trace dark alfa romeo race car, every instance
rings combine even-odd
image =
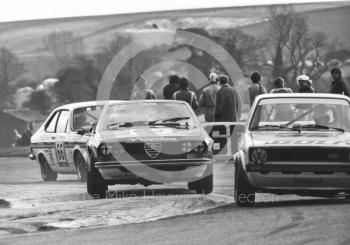
[[[195,190],[199,193],[211,194],[213,187],[212,140],[200,125],[195,114],[188,104],[182,101],[150,100],[146,101],[136,101],[114,102],[106,106],[102,112],[96,128],[92,129],[92,134],[87,144],[88,156],[87,191],[91,196],[106,197],[108,185],[119,184],[135,184],[139,183],[145,185],[178,182],[187,182],[189,189]]]
[[[253,105],[247,120],[245,131],[242,136],[238,152],[234,155],[235,163],[235,196],[237,204],[243,206],[252,205],[255,201],[255,192],[262,192],[281,194],[292,194],[331,197],[342,195],[348,196],[350,191],[350,101],[348,97],[342,95],[326,94],[271,94],[258,96]]]

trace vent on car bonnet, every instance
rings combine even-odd
[[[161,150],[161,145],[162,147],[161,143],[156,142],[158,143],[145,143],[144,145],[144,149],[147,155],[152,158],[155,158],[160,154]]]

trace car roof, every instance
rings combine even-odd
[[[142,103],[163,103],[180,104],[188,104],[185,101],[177,100],[158,99],[157,99],[155,100],[138,100],[120,101],[111,101],[110,105],[117,104],[125,104]]]
[[[344,95],[339,94],[323,93],[274,93],[270,94],[265,94],[259,95],[256,97],[257,99],[270,98],[298,98],[302,97],[309,98],[332,98],[345,99],[349,100],[349,97]]]
[[[54,110],[63,109],[73,110],[75,109],[85,107],[96,106],[100,105],[104,105],[108,103],[114,103],[121,102],[121,100],[102,100],[100,101],[91,101],[79,102],[66,104],[58,107]]]

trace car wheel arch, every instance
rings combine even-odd
[[[38,155],[38,162],[40,165],[43,164],[43,160],[46,159],[47,164],[48,163],[44,153],[42,152],[41,151]]]
[[[79,153],[82,157],[84,156],[82,152],[78,149],[75,149],[73,153],[73,161],[75,166],[77,167],[77,162],[76,161]]]

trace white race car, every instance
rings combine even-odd
[[[234,155],[235,167],[235,196],[237,204],[241,206],[249,206],[255,202],[255,192],[261,192],[280,194],[290,194],[331,197],[341,194],[348,197],[350,190],[350,102],[349,98],[343,95],[325,94],[308,94],[298,93],[290,94],[275,94],[261,95],[256,98],[247,120],[245,131],[242,136],[238,152]]]
[[[89,102],[83,102],[67,104],[57,108],[51,113],[43,124],[31,138],[31,147],[32,153],[29,158],[36,161],[40,164],[42,179],[45,181],[56,181],[58,173],[63,174],[77,174],[79,180],[86,181],[86,143],[89,137],[84,130],[90,129],[92,125],[96,123],[102,110],[103,105],[107,103],[106,101],[91,101]]]

